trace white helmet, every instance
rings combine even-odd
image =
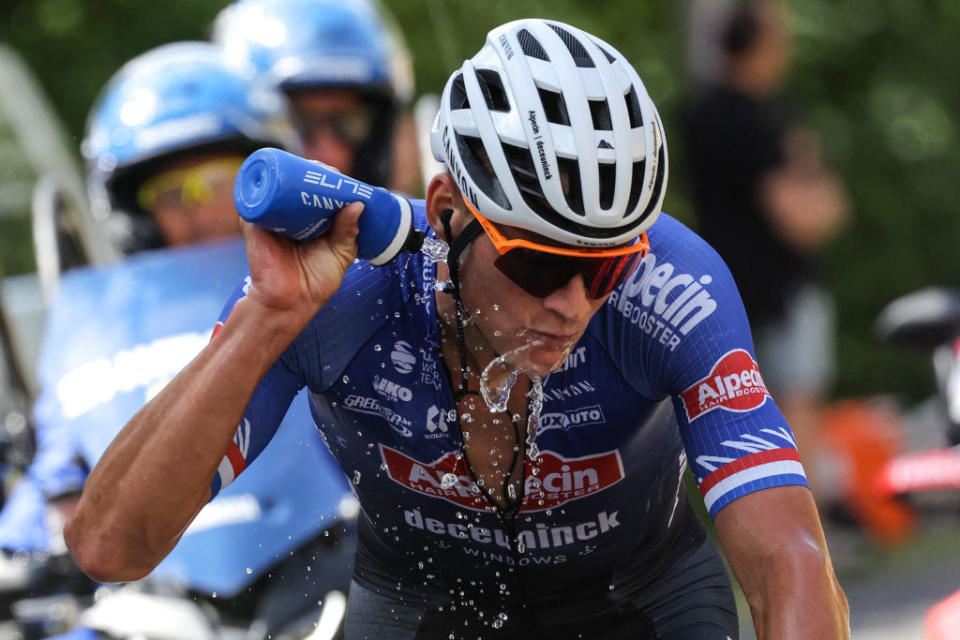
[[[668,166],[666,145],[661,120],[636,71],[618,51],[599,39],[575,27],[551,20],[523,19],[492,29],[483,48],[448,79],[431,135],[432,150],[438,161],[445,162],[470,204],[491,222],[519,227],[571,246],[601,248],[629,242],[651,226],[660,212],[667,180]]]

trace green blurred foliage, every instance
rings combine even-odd
[[[791,0],[797,37],[792,89],[803,101],[810,124],[821,134],[826,156],[845,181],[856,207],[851,225],[824,255],[824,277],[837,298],[840,330],[836,395],[894,392],[915,400],[933,388],[927,359],[878,345],[870,333],[873,319],[886,302],[913,289],[935,283],[960,285],[960,218],[953,209],[960,200],[960,153],[957,142],[960,126],[960,89],[956,62],[960,57],[960,4],[954,0]],[[383,0],[396,16],[414,56],[418,92],[439,92],[450,70],[478,49],[488,28],[514,18],[540,16],[565,20],[595,33],[621,50],[635,64],[663,113],[668,133],[676,130],[676,114],[687,86],[684,61],[683,24],[686,2],[679,0]],[[18,48],[36,72],[78,141],[86,114],[98,90],[124,60],[166,41],[204,38],[223,0],[169,0],[162,2],[111,0],[6,0],[0,7],[0,39]],[[683,150],[676,143],[671,149],[674,173],[666,209],[687,222],[691,217],[680,170]]]

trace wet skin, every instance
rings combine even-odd
[[[466,459],[478,483],[491,501],[502,511],[510,511],[523,494],[522,483],[526,470],[523,461],[527,428],[529,376],[543,377],[563,364],[569,352],[583,334],[591,318],[607,300],[588,298],[582,276],[577,275],[565,286],[545,298],[532,297],[493,266],[498,253],[486,234],[480,234],[463,253],[460,264],[461,296],[469,317],[464,333],[467,355],[467,386],[472,391],[479,391],[480,374],[498,354],[509,354],[507,370],[498,369],[494,382],[501,383],[509,370],[518,369],[527,374],[519,377],[509,396],[507,413],[492,413],[480,395],[469,395],[457,401]],[[457,346],[454,299],[450,294],[436,293],[436,299],[443,340],[444,359],[454,387],[458,389],[461,378],[459,350]],[[455,235],[465,226],[468,215],[460,208],[455,210],[452,224]],[[446,264],[439,263],[438,280],[450,279]],[[512,237],[522,235],[522,230],[510,229]]]

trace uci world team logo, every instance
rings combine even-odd
[[[397,340],[394,344],[391,354],[391,362],[395,370],[399,373],[404,374],[408,374],[412,372],[418,360],[413,354],[411,344],[403,340]]]

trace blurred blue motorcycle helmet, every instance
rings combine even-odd
[[[380,7],[367,0],[239,0],[221,12],[214,23],[212,40],[223,48],[230,62],[247,73],[253,73],[287,93],[328,89],[350,89],[358,91],[364,101],[375,109],[374,123],[366,140],[356,148],[352,175],[375,184],[385,184],[390,174],[390,150],[397,111],[408,104],[413,95],[413,75],[410,55],[391,17]]]
[[[134,58],[117,71],[100,94],[88,118],[86,136],[80,148],[88,167],[88,190],[94,215],[103,223],[108,237],[125,253],[162,246],[163,242],[150,217],[136,202],[136,189],[159,163],[181,154],[209,151],[235,151],[245,155],[262,146],[277,146],[297,151],[296,135],[287,116],[285,100],[277,90],[265,83],[253,81],[228,64],[221,48],[206,42],[181,42],[164,45]]]

